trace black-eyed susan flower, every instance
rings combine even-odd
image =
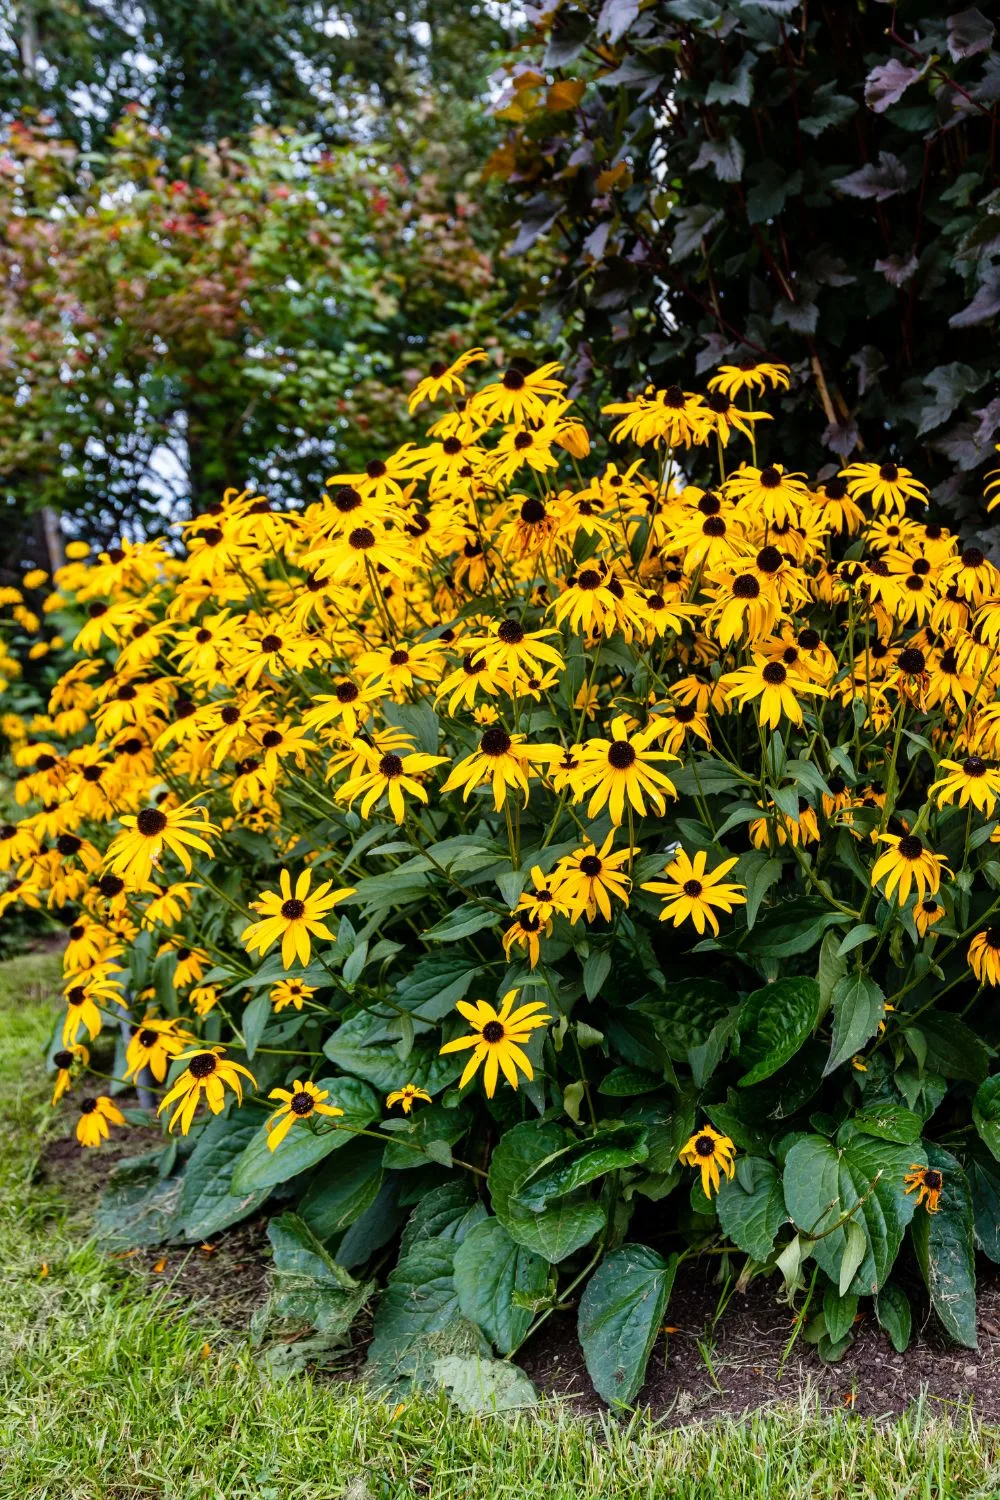
[[[899,905],[905,905],[912,887],[916,889],[918,899],[922,900],[928,894],[934,895],[939,890],[942,873],[947,867],[947,859],[927,848],[920,836],[914,833],[898,835],[884,833],[878,835],[879,841],[891,846],[877,860],[872,871],[871,881],[873,888],[884,880],[884,893],[887,900],[895,898]]]
[[[980,983],[995,987],[1000,986],[1000,926],[992,926],[973,936],[967,954],[967,961]]]
[[[202,1017],[208,1014],[218,1002],[221,992],[221,985],[212,983],[193,987],[186,998],[196,1015]]]
[[[783,715],[795,726],[803,723],[800,695],[805,693],[826,696],[825,690],[818,684],[809,682],[804,676],[791,670],[781,660],[771,660],[756,651],[753,655],[753,664],[723,675],[719,682],[726,688],[727,702],[736,701],[741,708],[759,699],[759,717],[762,724],[772,729],[777,729]]]
[[[589,796],[588,817],[593,819],[606,805],[613,824],[619,827],[625,816],[626,802],[641,815],[646,815],[646,799],[661,816],[665,809],[667,797],[676,798],[676,788],[667,775],[658,769],[657,763],[678,760],[668,752],[651,748],[659,735],[660,727],[654,719],[645,729],[630,734],[626,718],[620,714],[611,723],[611,739],[597,737],[586,742],[579,750],[577,769],[570,778],[570,784],[577,797]]]
[[[960,808],[970,803],[987,818],[992,817],[1000,794],[1000,769],[990,765],[980,756],[972,754],[960,762],[944,758],[938,762],[938,771],[948,773],[933,784],[928,795],[936,799],[941,806],[949,805],[957,799]]]
[[[776,389],[789,389],[790,373],[788,366],[781,364],[748,356],[737,364],[722,364],[708,382],[708,390],[721,391],[732,399],[746,391],[762,393],[769,387]]]
[[[426,375],[418,381],[408,399],[408,409],[411,414],[425,401],[433,403],[441,396],[464,396],[465,384],[461,377],[470,365],[488,359],[484,349],[475,348],[462,354],[449,365],[440,359],[432,362]]]
[[[407,753],[392,751],[381,753],[364,745],[361,750],[367,765],[362,771],[350,777],[336,792],[336,799],[350,806],[360,797],[362,816],[367,817],[375,804],[385,797],[397,824],[402,824],[406,815],[405,796],[409,796],[424,804],[428,803],[428,794],[418,778],[436,766],[445,763],[448,758],[411,750]],[[342,892],[339,899],[351,892]]]
[[[707,1198],[718,1192],[721,1182],[721,1173],[731,1180],[735,1173],[735,1147],[732,1140],[709,1125],[704,1125],[691,1136],[678,1153],[678,1159],[685,1164],[700,1169],[702,1190]]]
[[[917,1193],[917,1206],[925,1206],[928,1213],[936,1213],[939,1208],[939,1202],[944,1183],[943,1174],[937,1169],[919,1164],[913,1164],[903,1178],[906,1194]]]
[[[53,1054],[52,1062],[56,1070],[56,1075],[51,1103],[53,1108],[71,1088],[75,1071],[79,1068],[86,1068],[89,1063],[89,1051],[84,1045],[76,1043],[68,1047],[61,1049]]]
[[[707,870],[707,852],[699,849],[692,860],[682,848],[664,869],[665,880],[644,883],[642,889],[660,896],[665,904],[658,920],[672,920],[675,927],[690,919],[699,934],[703,934],[707,923],[716,935],[720,931],[715,909],[730,914],[735,906],[746,902],[745,886],[723,883],[723,877],[739,862],[736,857],[723,861],[711,871]]]
[[[544,421],[548,402],[563,395],[566,385],[554,378],[562,367],[558,362],[549,362],[528,373],[515,365],[508,369],[499,382],[489,384],[470,398],[467,409],[469,415],[485,423],[498,421],[533,422]]]
[[[524,734],[511,735],[502,725],[494,724],[485,730],[475,751],[458,762],[441,788],[442,795],[461,788],[464,802],[480,784],[487,783],[491,786],[496,811],[503,807],[509,789],[522,792],[526,806],[529,795],[529,778],[537,776],[539,764],[545,765],[562,755],[561,747],[548,745],[527,745]]]
[[[354,888],[332,889],[333,881],[325,881],[310,893],[312,872],[306,869],[298,876],[293,893],[289,871],[283,869],[279,876],[279,892],[263,892],[250,906],[263,915],[262,919],[244,929],[241,939],[248,952],[258,952],[263,956],[280,937],[283,966],[288,970],[297,957],[304,967],[308,964],[311,951],[310,935],[336,941],[336,934],[329,930],[323,920],[341,900],[354,893]]]
[[[126,1048],[126,1079],[132,1079],[148,1067],[158,1083],[165,1079],[172,1060],[192,1044],[195,1038],[182,1027],[179,1021],[173,1018],[157,1019],[147,1017],[136,1028]]]
[[[406,1115],[411,1113],[414,1103],[418,1101],[427,1102],[432,1102],[432,1096],[425,1090],[413,1084],[407,1083],[400,1088],[389,1093],[386,1098],[386,1107],[391,1108],[398,1104]]]
[[[908,500],[927,504],[927,486],[915,478],[910,470],[893,462],[881,464],[860,461],[850,464],[840,474],[847,482],[850,495],[854,499],[868,498],[876,512],[884,512],[896,516],[904,516]]]
[[[213,1114],[219,1114],[225,1106],[225,1089],[230,1088],[236,1096],[238,1103],[242,1103],[243,1095],[242,1077],[246,1077],[255,1089],[256,1080],[247,1068],[226,1058],[222,1045],[215,1045],[203,1049],[193,1048],[180,1054],[180,1060],[186,1062],[187,1066],[162,1099],[157,1110],[158,1116],[173,1104],[177,1104],[168,1122],[168,1131],[173,1131],[175,1124],[179,1123],[182,1134],[188,1134],[196,1110],[203,1095]]]
[[[106,1094],[95,1097],[84,1098],[80,1104],[80,1115],[75,1129],[76,1139],[82,1147],[97,1148],[110,1137],[110,1125],[125,1125],[125,1116]]]
[[[289,1006],[293,1006],[296,1011],[301,1011],[306,1000],[310,999],[316,992],[316,987],[310,985],[297,978],[291,978],[280,981],[270,988],[269,997],[276,1014]]]
[[[75,1043],[82,1027],[93,1041],[101,1031],[103,1021],[97,1002],[100,998],[113,999],[120,1004],[122,998],[121,991],[116,988],[106,997],[93,987],[81,984],[70,985],[65,995],[67,1010],[63,1023],[62,1036],[63,1045],[68,1048]]]
[[[616,899],[628,906],[631,878],[622,866],[630,866],[639,849],[631,845],[613,851],[615,830],[611,829],[599,849],[589,838],[577,849],[559,860],[554,877],[555,888],[561,901],[567,906],[570,919],[574,924],[583,916],[591,922],[599,912],[607,922],[612,920],[611,900]]]
[[[209,821],[205,809],[190,801],[177,808],[145,807],[136,815],[123,815],[120,819],[124,831],[118,834],[109,845],[106,862],[111,872],[120,876],[133,888],[143,888],[149,880],[154,865],[160,862],[164,850],[171,852],[180,862],[186,874],[192,870],[191,848],[211,856],[212,849],[205,836],[219,833],[219,829]]]
[[[329,1097],[329,1090],[321,1090],[310,1080],[302,1081],[295,1079],[291,1089],[275,1088],[270,1091],[269,1098],[280,1101],[279,1106],[266,1122],[267,1143],[270,1150],[274,1151],[296,1122],[304,1122],[316,1116],[333,1117],[343,1116],[343,1109],[323,1102]]]
[[[913,910],[913,918],[918,934],[921,938],[925,937],[930,928],[945,916],[945,908],[941,902],[931,895],[915,903]]]
[[[532,1001],[513,1009],[519,991],[513,988],[503,996],[499,1011],[484,1000],[458,1003],[456,1008],[473,1029],[471,1035],[462,1036],[444,1044],[440,1050],[442,1055],[473,1049],[460,1079],[459,1088],[464,1087],[484,1063],[483,1081],[487,1096],[493,1098],[500,1070],[512,1088],[518,1088],[520,1070],[529,1081],[534,1077],[532,1064],[522,1048],[535,1030],[548,1024],[551,1019],[542,1002]]]

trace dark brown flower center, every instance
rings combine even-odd
[[[898,467],[892,463],[886,463],[879,468],[879,476],[884,482],[891,483],[895,483],[899,477]]]
[[[360,690],[354,683],[346,681],[338,684],[335,691],[335,695],[338,701],[343,704],[347,704],[353,702],[358,698]]]
[[[168,825],[168,817],[157,808],[145,808],[137,815],[136,826],[137,830],[143,837],[154,838],[162,834]]]
[[[290,1109],[296,1116],[304,1118],[312,1113],[314,1106],[313,1096],[304,1089],[293,1094],[290,1101]]]
[[[967,758],[963,763],[962,769],[965,775],[972,778],[979,778],[986,774],[987,767],[986,762],[978,756],[974,755]]]
[[[525,631],[518,621],[511,619],[506,619],[500,625],[497,632],[499,640],[508,645],[518,645],[525,639]]]
[[[758,552],[756,559],[757,568],[764,573],[776,573],[782,566],[782,555],[776,547],[767,545]]]
[[[918,675],[923,673],[925,669],[925,657],[923,651],[915,647],[908,647],[901,650],[896,661],[900,671],[908,675]]]
[[[305,914],[305,904],[302,900],[293,897],[284,901],[280,909],[280,915],[290,921],[298,920]]]
[[[140,1044],[144,1049],[149,1050],[157,1043],[158,1035],[156,1031],[149,1028],[143,1028],[138,1035],[138,1039]]]
[[[943,1181],[943,1177],[941,1173],[934,1169],[929,1168],[924,1171],[923,1178],[923,1184],[931,1191],[939,1191],[942,1186]]]
[[[633,765],[636,759],[636,752],[633,746],[625,741],[614,741],[609,748],[607,754],[608,764],[616,770],[626,770]]]
[[[489,727],[482,736],[480,742],[480,750],[482,754],[491,757],[499,757],[505,755],[510,750],[512,742],[508,733],[502,727],[494,725]]]
[[[502,383],[505,388],[509,391],[520,391],[525,386],[526,380],[524,375],[520,370],[514,369],[509,369],[504,375]]]
[[[787,680],[787,668],[780,662],[769,662],[762,670],[762,677],[765,683],[771,686],[779,686]]]
[[[597,877],[601,873],[603,866],[601,859],[595,855],[586,855],[581,858],[579,866],[581,872],[589,878]]]
[[[705,1158],[713,1156],[715,1149],[715,1143],[711,1137],[707,1135],[700,1135],[695,1142],[695,1150],[698,1155]]]
[[[374,533],[368,527],[360,527],[352,530],[348,538],[349,544],[354,550],[365,551],[371,549],[375,543]]]
[[[502,1023],[498,1020],[490,1020],[485,1023],[482,1028],[481,1033],[482,1039],[491,1044],[495,1044],[501,1041],[505,1035],[505,1029]]]
[[[692,899],[701,896],[703,889],[703,885],[698,879],[690,879],[684,883],[682,887],[684,895]]]
[[[400,777],[403,773],[403,762],[399,755],[392,753],[388,753],[382,757],[379,763],[379,772],[388,780]]]
[[[760,474],[760,484],[767,489],[771,489],[779,487],[782,481],[782,475],[776,468],[769,466],[762,470]]]
[[[744,574],[737,577],[734,581],[732,590],[734,598],[750,600],[759,597],[761,590],[759,581],[751,574]]]
[[[218,1058],[212,1052],[202,1052],[195,1055],[189,1062],[189,1071],[193,1078],[201,1079],[211,1076],[216,1070],[218,1066]]]
[[[897,848],[900,856],[909,861],[917,861],[922,855],[925,848],[921,839],[917,834],[909,834],[900,838]]]

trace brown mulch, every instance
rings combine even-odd
[[[837,1365],[826,1365],[800,1337],[786,1353],[795,1328],[793,1311],[776,1297],[777,1280],[760,1278],[733,1296],[713,1328],[720,1288],[713,1280],[715,1266],[690,1263],[684,1267],[667,1309],[668,1329],[657,1341],[637,1404],[672,1423],[739,1415],[773,1405],[788,1405],[807,1389],[824,1408],[877,1416],[902,1413],[923,1397],[937,1415],[955,1415],[969,1406],[984,1420],[1000,1420],[1000,1269],[984,1261],[979,1264],[979,1351],[961,1349],[950,1342],[934,1319],[913,1267],[902,1266],[915,1317],[914,1337],[906,1354],[897,1354],[877,1324],[869,1302],[855,1328],[855,1342]],[[150,1282],[165,1284],[172,1300],[210,1313],[212,1324],[241,1337],[254,1311],[266,1301],[269,1260],[265,1213],[221,1233],[204,1245],[135,1250],[116,1257]],[[130,1130],[126,1149],[112,1141],[99,1152],[81,1152],[73,1141],[57,1140],[46,1146],[37,1176],[83,1215],[94,1206],[115,1163],[163,1140],[156,1128]],[[542,1393],[561,1396],[583,1412],[604,1408],[587,1375],[576,1336],[574,1314],[553,1315],[517,1359]],[[363,1361],[366,1336],[361,1334],[351,1355],[336,1369],[339,1376],[357,1373]]]

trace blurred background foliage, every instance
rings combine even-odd
[[[562,358],[591,415],[605,397],[673,383],[694,388],[719,361],[769,355],[794,367],[780,460],[801,469],[822,440],[832,467],[851,457],[902,457],[927,479],[951,520],[981,531],[982,469],[1000,435],[1000,186],[997,161],[1000,66],[992,10],[943,0],[795,4],[795,0],[357,0],[0,0],[0,477],[8,564],[45,559],[42,514],[96,541],[166,527],[171,516],[210,505],[227,484],[265,489],[280,504],[314,496],[325,477],[420,432],[401,422],[386,392],[457,349],[480,344],[531,360]]]

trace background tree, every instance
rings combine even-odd
[[[10,511],[62,509],[98,538],[162,529],[171,516],[215,503],[226,485],[253,486],[286,503],[315,496],[334,469],[354,470],[371,457],[368,427],[375,425],[381,447],[418,434],[418,426],[404,427],[384,394],[389,383],[475,342],[496,341],[496,321],[513,299],[474,236],[475,205],[466,193],[447,193],[437,169],[442,149],[427,139],[406,167],[381,144],[317,150],[308,139],[260,126],[245,147],[204,147],[189,159],[185,176],[168,175],[158,134],[133,112],[111,137],[102,176],[94,179],[76,148],[23,126],[14,129],[0,169],[0,341],[0,478]]]
[[[936,496],[961,516],[982,503],[979,470],[1000,429],[996,316],[1000,306],[1000,197],[997,154],[1000,60],[992,21],[977,8],[914,0],[904,8],[862,3],[801,5],[792,0],[584,0],[534,6],[536,47],[507,65],[507,90],[497,112],[509,130],[490,167],[509,184],[515,255],[544,237],[561,253],[561,264],[540,305],[582,384],[599,378],[617,391],[644,383],[692,382],[721,360],[768,355],[793,363],[796,377],[785,407],[809,419],[783,429],[782,459],[800,468],[819,433],[832,459],[897,452],[937,483]]]

